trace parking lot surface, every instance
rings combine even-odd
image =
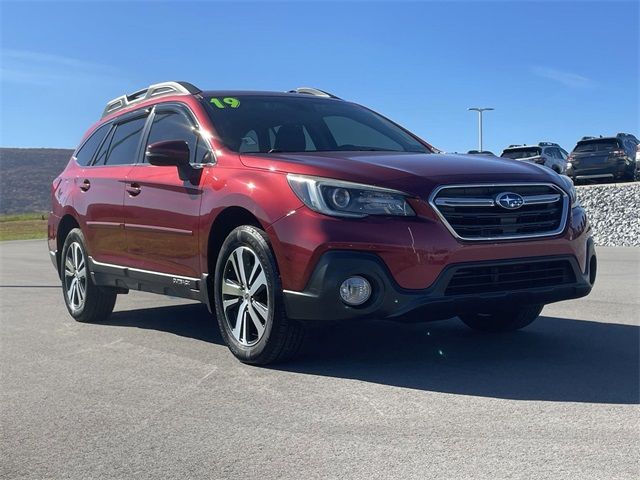
[[[374,322],[341,325],[311,332],[300,359],[274,368],[249,367],[237,362],[223,345],[215,322],[203,305],[136,292],[119,296],[112,319],[101,325],[78,324],[66,313],[60,289],[43,241],[1,243],[0,399],[1,403],[0,478],[13,479],[241,478],[245,479],[423,479],[504,478],[631,479],[640,475],[639,347],[640,319],[640,248],[599,248],[599,281],[590,297],[547,306],[538,322],[516,334],[484,335],[474,333],[457,320],[415,325]]]

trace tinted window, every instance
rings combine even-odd
[[[146,121],[146,117],[142,117],[123,123],[117,125],[111,139],[108,153],[104,164],[109,165],[122,165],[135,163],[141,135]]]
[[[616,150],[620,148],[620,145],[617,139],[599,139],[595,140],[592,140],[579,143],[574,150],[574,152],[582,153],[591,152],[606,152]]]
[[[194,161],[194,163],[207,163],[211,162],[213,158],[209,148],[206,143],[206,142],[202,137],[198,136],[197,143],[196,151]]]
[[[628,155],[632,156],[633,152],[635,152],[636,148],[636,141],[631,137],[627,137],[623,139],[623,143],[625,151]]]
[[[183,113],[171,110],[161,110],[156,112],[147,142],[148,145],[159,142],[175,140],[188,142],[190,152],[190,163],[206,163],[208,160],[208,150],[204,142],[199,136],[192,123]]]
[[[103,165],[109,149],[115,128],[111,128],[105,140],[100,147],[100,148],[96,155],[94,160],[93,165]]]
[[[514,159],[519,159],[532,157],[537,156],[541,154],[541,148],[537,147],[527,147],[523,148],[508,149],[503,152],[501,157],[505,158]]]
[[[83,166],[88,165],[92,159],[96,150],[109,130],[111,124],[107,124],[100,127],[86,140],[75,156],[77,163]]]
[[[314,143],[306,127],[304,126],[293,126],[289,124],[280,125],[270,128],[268,132],[268,141],[266,150],[269,151],[273,150],[276,151],[317,151]],[[300,144],[294,148],[290,143],[292,139]],[[291,137],[292,130],[293,128],[293,132],[298,131],[295,137]],[[264,151],[264,149],[257,148],[256,152]],[[284,147],[283,146],[283,141],[290,144]],[[261,142],[264,148],[264,142]],[[286,132],[288,129],[289,133]]]
[[[545,150],[546,154],[554,158],[561,159],[562,159],[562,156],[559,149],[555,147],[550,147],[552,148],[548,148]]]
[[[259,152],[259,141],[257,133],[253,130],[251,130],[242,136],[241,141],[239,148],[239,152],[244,153],[254,153]]]
[[[379,131],[364,124],[347,117],[341,116],[326,116],[324,120],[330,131],[339,149],[351,149],[347,147],[363,146],[383,150],[403,150],[401,145]]]
[[[401,152],[430,152],[431,150],[393,123],[363,107],[344,101],[300,95],[283,96],[253,95],[241,95],[237,97],[209,97],[207,103],[209,113],[217,132],[226,146],[235,152],[263,152],[360,151],[389,150]]]

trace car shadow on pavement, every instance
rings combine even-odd
[[[149,308],[134,310],[114,311],[107,321],[102,324],[107,325],[156,330],[215,344],[224,345],[216,320],[208,311],[206,306],[200,303],[193,303],[173,306]]]
[[[420,390],[458,394],[522,400],[632,404],[640,403],[640,327],[543,316],[525,330],[508,334],[479,334],[469,329],[456,319],[420,324],[404,324],[382,321],[367,321],[310,329],[301,356],[289,362],[271,367],[278,370],[349,379]],[[114,313],[107,324],[154,329],[217,344],[223,343],[215,321],[202,305],[175,306]]]

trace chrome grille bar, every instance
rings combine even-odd
[[[443,223],[456,239],[467,241],[508,240],[545,237],[559,235],[564,231],[568,220],[569,196],[562,188],[550,183],[515,183],[493,184],[459,184],[438,186],[431,194],[428,202]],[[523,198],[522,208],[507,210],[497,204],[495,200],[498,195],[509,192],[516,193]]]
[[[443,206],[454,206],[477,207],[491,207],[495,205],[495,201],[490,198],[468,198],[446,197],[441,198],[436,198],[436,205]]]
[[[490,207],[495,206],[495,201],[491,198],[476,198],[454,197],[441,197],[435,199],[435,204],[439,206],[478,207]],[[550,194],[548,195],[541,195],[523,196],[523,205],[528,205],[554,203],[560,200],[561,196],[560,194]]]

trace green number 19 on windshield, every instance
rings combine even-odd
[[[210,103],[217,107],[217,108],[222,109],[229,107],[234,108],[238,108],[240,105],[240,101],[236,98],[232,97],[216,98],[215,97],[210,99]]]

